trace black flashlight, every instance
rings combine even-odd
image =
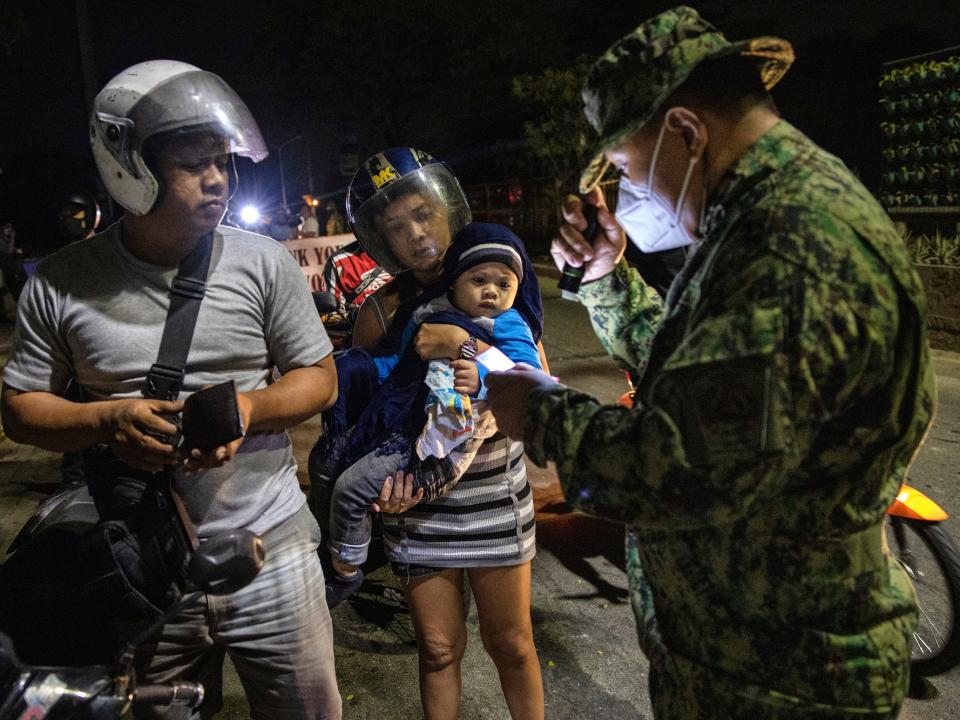
[[[558,283],[558,287],[561,291],[561,297],[566,300],[579,301],[578,293],[584,273],[584,266],[575,267],[565,262],[561,277]],[[587,222],[587,227],[582,233],[585,240],[592,246],[598,229],[597,210],[596,206],[583,201],[581,205],[581,211]]]

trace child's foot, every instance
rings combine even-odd
[[[357,591],[362,583],[364,576],[363,572],[359,568],[343,564],[333,559],[326,548],[320,548],[320,554],[325,580],[325,591],[328,608],[331,610],[348,598]]]
[[[348,598],[358,590],[363,581],[364,575],[361,569],[357,569],[352,575],[342,575],[335,571],[331,572],[325,579],[326,600],[328,608],[331,610]]]

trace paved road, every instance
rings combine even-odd
[[[533,618],[546,689],[547,717],[559,720],[587,718],[646,719],[652,717],[646,695],[647,665],[636,645],[631,613],[625,601],[626,580],[622,570],[621,527],[567,511],[553,473],[530,467],[538,509],[538,555],[534,563]],[[338,672],[347,720],[420,718],[416,678],[416,657],[409,620],[388,570],[382,566],[371,573],[359,597],[334,611]],[[592,335],[582,309],[559,299],[550,280],[545,280],[546,346],[554,374],[610,403],[623,391],[623,378]],[[935,353],[940,395],[939,417],[911,472],[911,482],[938,500],[952,514],[960,511],[960,354]],[[56,481],[57,460],[53,455],[0,442],[0,549],[4,548],[37,502],[51,492]],[[468,720],[491,720],[508,717],[494,669],[481,647],[474,609],[468,621],[470,638],[463,670],[464,694],[462,717]],[[960,717],[960,672],[934,680],[941,697],[931,701],[909,701],[900,716],[912,720],[943,720]],[[245,718],[245,706],[236,676],[229,673],[224,718]],[[294,431],[295,448],[302,461],[319,431],[315,420]],[[0,326],[0,355],[5,356],[10,330]]]

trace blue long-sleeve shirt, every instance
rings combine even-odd
[[[519,312],[511,308],[494,318],[480,317],[469,319],[492,334],[492,344],[514,362],[522,362],[541,369],[539,352],[530,329]],[[461,312],[454,308],[446,298],[437,298],[414,312],[403,331],[399,348],[392,354],[374,358],[380,382],[384,381],[395,368],[421,325],[429,320],[430,315],[443,311]],[[487,371],[483,365],[478,363],[481,385],[480,396],[486,395],[484,381]]]

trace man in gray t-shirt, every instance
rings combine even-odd
[[[330,346],[298,266],[281,246],[267,238],[219,225],[228,201],[231,152],[260,159],[267,154],[258,130],[245,105],[220,78],[183,63],[153,60],[127,69],[98,94],[90,127],[94,154],[107,190],[128,212],[104,233],[67,247],[43,261],[24,290],[0,403],[5,430],[12,439],[62,453],[106,444],[126,465],[151,472],[174,467],[174,483],[202,540],[223,529],[246,528],[263,536],[267,562],[253,583],[231,595],[208,599],[178,616],[137,656],[140,682],[165,682],[179,677],[204,681],[208,698],[199,711],[206,718],[219,710],[219,677],[225,651],[229,651],[244,684],[254,718],[340,718],[340,700],[334,675],[331,626],[318,555],[319,532],[298,486],[288,429],[332,404],[338,391]],[[201,302],[180,398],[171,401],[142,398],[147,371],[155,363],[166,319],[171,284],[180,262],[211,232],[213,239],[206,294]],[[234,379],[245,436],[227,445],[185,456],[150,434],[171,435],[176,429],[166,418],[181,411],[183,398],[203,387]],[[71,378],[82,386],[87,402],[76,403],[62,397]]]

